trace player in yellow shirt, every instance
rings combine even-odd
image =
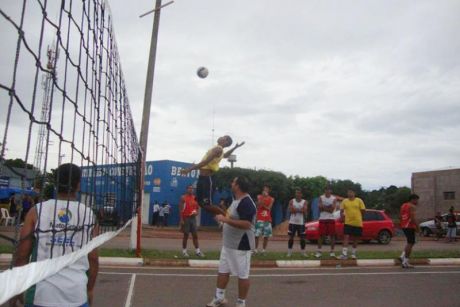
[[[184,176],[193,170],[199,170],[200,172],[196,189],[196,196],[199,206],[205,209],[205,210],[214,214],[220,214],[225,215],[225,211],[218,206],[212,206],[213,182],[213,176],[219,169],[219,163],[223,158],[227,158],[238,148],[245,144],[245,142],[237,144],[228,151],[224,152],[224,148],[231,146],[233,142],[231,137],[227,135],[220,137],[217,141],[217,145],[208,150],[202,159],[201,162],[181,171]]]
[[[364,203],[361,198],[356,197],[354,190],[349,189],[347,192],[347,198],[343,200],[340,206],[342,222],[344,219],[344,234],[343,249],[342,254],[340,258],[344,260],[348,258],[348,248],[349,238],[351,237],[353,241],[352,259],[356,259],[356,249],[358,240],[362,234],[362,228],[363,224],[362,219],[366,208]]]

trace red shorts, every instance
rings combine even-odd
[[[336,232],[335,229],[335,220],[330,219],[326,220],[319,220],[319,235],[322,236],[334,236]]]

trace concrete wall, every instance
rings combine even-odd
[[[431,218],[439,211],[442,213],[446,213],[451,206],[455,206],[455,210],[460,211],[460,169],[452,169],[448,170],[444,170],[412,173],[412,191],[420,196],[419,205],[417,211],[417,215],[419,219],[423,220]],[[455,192],[455,199],[451,200],[446,200],[444,196],[444,192]]]

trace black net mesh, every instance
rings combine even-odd
[[[89,0],[63,1],[30,0],[26,1],[9,1],[0,5],[0,39],[2,51],[0,62],[0,198],[2,205],[14,219],[18,231],[26,213],[35,206],[39,215],[36,232],[51,232],[50,256],[59,255],[79,242],[72,241],[76,232],[82,230],[88,234],[81,237],[82,244],[91,239],[93,226],[98,221],[103,231],[119,228],[131,219],[139,204],[141,154],[135,129],[117,47],[110,10],[104,1]],[[78,166],[81,173],[80,188],[75,200],[56,201],[60,194],[72,195],[72,168],[69,173],[57,172],[58,167],[68,163]],[[52,206],[50,223],[43,225],[42,215]],[[2,234],[2,238],[15,238],[6,231]],[[71,213],[76,201],[82,207]],[[71,223],[72,215],[77,220]],[[1,220],[3,225],[9,222]]]

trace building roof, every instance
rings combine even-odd
[[[425,174],[427,175],[432,174],[449,173],[458,173],[460,172],[460,168],[445,168],[447,169],[431,170],[425,171],[413,172],[412,175],[419,174]]]
[[[36,170],[32,169],[28,169],[12,167],[5,166],[2,164],[0,164],[0,176],[4,176],[12,178],[16,178],[21,179],[22,177],[26,177],[24,179],[28,180],[32,180],[36,177],[38,172]]]

